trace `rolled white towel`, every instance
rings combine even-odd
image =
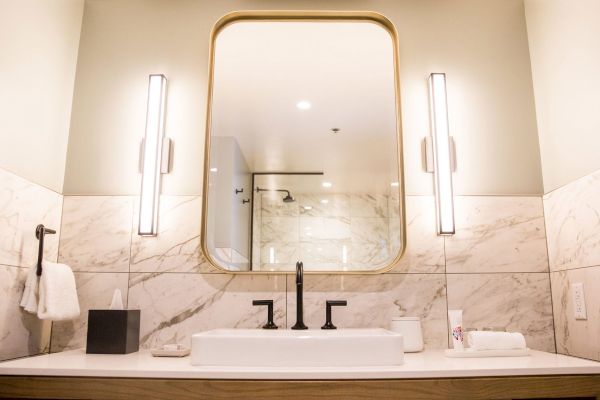
[[[33,314],[37,313],[38,307],[37,296],[38,298],[38,283],[39,279],[36,273],[37,269],[35,266],[31,266],[28,273],[20,305],[25,311]]]
[[[476,350],[503,350],[526,349],[526,342],[524,336],[518,332],[507,332],[485,331],[470,331],[468,334],[468,342],[471,349]]]
[[[79,316],[80,311],[74,274],[69,266],[62,264],[43,262],[42,266],[43,270],[39,285],[39,295],[38,318],[57,321],[73,319]]]

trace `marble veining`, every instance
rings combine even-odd
[[[19,305],[28,271],[28,268],[0,265],[0,320],[0,360],[8,359],[33,355],[48,351],[50,327],[50,323],[39,320],[37,316],[24,312]]]
[[[224,274],[161,274],[132,274],[129,286],[129,307],[142,309],[141,339],[140,343],[143,348],[150,348],[166,343],[183,343],[188,345],[192,334],[203,330],[219,328],[257,328],[266,322],[266,308],[252,306],[252,299],[273,299],[275,303],[275,323],[285,327],[285,300],[286,282],[284,276],[247,276]]]
[[[262,217],[261,234],[261,242],[275,242],[279,241],[290,242],[297,242],[299,239],[299,222],[297,217]]]
[[[445,239],[446,260],[446,269],[448,273],[521,272],[548,272],[548,265],[544,223],[543,206],[540,197],[464,196],[456,196],[455,203],[456,234]]]
[[[51,351],[53,352],[84,347],[86,342],[88,310],[93,309],[107,309],[110,305],[114,290],[119,288],[122,294],[124,307],[128,306],[128,273],[98,273],[76,272],[75,275],[81,313],[76,320],[53,322],[52,329]],[[146,317],[142,311],[142,319]]]
[[[544,207],[545,211],[550,269],[554,271],[589,266],[595,266],[600,265],[600,171],[599,171],[575,181],[544,196]]]
[[[384,195],[370,194],[357,194],[350,197],[350,213],[351,217],[388,218],[388,196]]]
[[[387,264],[393,259],[400,249],[399,199],[384,195],[350,194],[295,193],[296,203],[284,203],[278,194],[266,193],[256,197],[261,206],[254,205],[253,251],[260,251],[260,256],[254,255],[254,262],[260,261],[260,268],[267,271],[286,270],[291,270],[298,259],[304,261],[306,268],[310,270],[332,271],[339,270],[369,270],[378,269]]]
[[[62,230],[60,241],[59,258],[60,262],[70,265],[74,271],[91,272],[128,272],[131,242],[133,203],[133,197],[129,196],[65,196],[63,209]]]
[[[367,276],[306,275],[304,281],[304,321],[310,328],[319,328],[325,323],[325,300],[348,300],[347,307],[336,307],[333,313],[333,321],[339,328],[355,328],[378,327],[388,328],[392,317],[397,316],[419,316],[422,320],[425,344],[430,348],[443,348],[447,347],[446,298],[446,288],[444,274],[387,274]],[[296,295],[294,290],[295,276],[288,276],[287,308],[288,312],[287,323],[290,328],[295,322]]]
[[[547,273],[497,273],[493,274],[447,274],[448,296],[448,309],[463,309],[463,323],[466,328],[503,327],[510,331],[520,331],[526,338],[528,347],[538,350],[555,352],[554,333],[552,314],[552,305],[550,297],[550,281]]]
[[[554,318],[556,333],[557,349],[559,353],[592,359],[600,361],[600,266],[551,272],[552,292],[554,311]],[[587,320],[575,320],[574,315],[574,310],[571,288],[572,283],[583,283],[587,312]]]
[[[462,222],[466,233],[454,251],[455,271],[461,271],[464,264],[466,273],[445,275],[444,238],[435,234],[435,204],[432,196],[406,196],[408,236],[406,254],[389,274],[368,276],[305,275],[305,310],[307,323],[312,327],[319,327],[324,323],[325,299],[348,299],[348,307],[334,309],[334,321],[341,327],[388,327],[392,316],[421,316],[427,348],[444,348],[448,346],[447,325],[447,306],[465,309],[465,318],[477,326],[500,325],[524,332],[532,348],[554,351],[553,330],[548,273],[481,273],[472,260],[458,258],[471,251],[481,263],[486,262],[485,251],[491,251],[483,238],[488,238],[498,246],[514,243],[521,247],[519,251],[503,249],[511,253],[494,270],[516,265],[516,255],[525,251],[535,253],[524,257],[524,270],[537,268],[538,248],[521,245],[530,236],[538,246],[536,235],[544,235],[543,229],[538,233],[540,202],[512,198],[486,202],[473,199],[474,209]],[[129,209],[130,226],[123,230],[128,242],[122,246],[131,254],[118,274],[108,264],[101,274],[76,272],[83,316],[91,308],[107,307],[115,286],[128,294],[128,306],[142,309],[142,348],[149,348],[165,343],[187,343],[194,332],[218,328],[256,328],[263,324],[266,317],[265,307],[252,307],[251,300],[262,298],[275,300],[276,324],[290,327],[295,321],[295,288],[293,275],[247,276],[223,274],[210,267],[199,250],[200,197],[196,196],[162,196],[161,201],[159,236],[155,238],[139,238],[136,233],[135,200],[133,196],[118,205],[119,196],[115,200],[112,215],[118,214],[117,209]],[[318,209],[313,213],[299,211],[297,216],[287,216],[284,209],[260,216],[266,220],[262,230],[260,260],[268,270],[279,271],[299,258],[305,260],[305,268],[310,271],[310,262],[323,270],[339,265],[350,271],[386,261],[395,256],[394,248],[367,235],[353,237],[362,240],[352,242],[352,196],[331,197],[331,202],[339,201],[338,216],[329,216]],[[400,222],[383,199],[362,199],[353,205],[361,220],[375,221],[373,231],[389,230],[390,238]],[[85,342],[86,318],[54,324],[52,351],[81,347]],[[346,233],[335,239],[300,235],[302,220],[321,221],[328,217],[341,223]],[[67,217],[67,237],[73,238],[85,221],[75,224],[75,217]],[[108,247],[100,247],[100,252],[111,254],[111,236],[115,231],[113,223],[98,240],[107,239]],[[87,208],[89,213],[106,213],[102,201],[107,197],[100,197]],[[503,224],[500,233],[487,236],[485,227],[498,219]],[[87,209],[81,203],[73,206],[81,219],[92,219],[80,209]],[[270,248],[273,248],[274,263],[270,264]],[[490,215],[496,207],[499,211],[499,217]],[[372,211],[379,207],[387,211]],[[91,259],[98,256],[82,255]]]
[[[407,236],[407,246],[404,255],[390,272],[395,273],[445,273],[444,238],[437,235],[436,230],[435,200],[433,196],[406,196],[406,214]],[[390,242],[397,243],[398,249],[400,243],[399,228],[395,229],[390,228],[390,235],[398,235]],[[398,252],[391,248],[391,253],[394,257]],[[399,225],[399,220],[393,219],[389,221],[396,221]]]
[[[58,251],[62,202],[62,196],[46,188],[28,181],[0,168],[0,264],[5,265],[26,267],[36,263],[38,250],[35,229],[38,224],[43,224],[57,231],[57,235],[48,235],[45,244],[45,259],[56,262]]]
[[[352,217],[351,224],[351,239],[353,243],[382,243],[389,247],[389,219],[385,218],[376,218]]]
[[[350,218],[350,196],[345,194],[334,194],[330,195],[326,194],[301,194],[296,197],[296,201],[299,207],[300,216],[313,217],[339,217]]]
[[[202,200],[200,196],[161,196],[160,203],[158,233],[156,237],[139,236],[137,232],[139,207],[136,203],[134,215],[134,227],[131,233],[131,251],[130,272],[205,272],[211,269],[207,264],[202,262],[201,252],[200,231]],[[228,257],[233,263],[233,255]]]

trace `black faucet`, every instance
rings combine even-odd
[[[327,300],[326,303],[326,323],[320,328],[324,330],[337,329],[337,328],[332,322],[332,306],[347,306],[347,301],[345,300]]]
[[[297,302],[297,315],[296,324],[290,328],[296,330],[305,330],[309,328],[304,324],[303,319],[303,264],[300,260],[296,264],[296,280]]]
[[[267,323],[261,327],[264,329],[278,329],[277,325],[274,322],[273,304],[273,300],[253,300],[252,305],[255,306],[265,306],[265,304],[268,308],[268,309]]]

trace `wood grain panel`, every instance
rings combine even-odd
[[[580,397],[600,398],[600,375],[571,375],[565,376],[503,377],[477,378],[375,380],[319,381],[281,381],[158,379],[64,377],[44,377],[0,376],[0,398],[60,399],[98,400],[102,399],[127,400],[131,399],[156,400],[226,399],[231,400],[270,400],[283,398],[287,400],[314,399],[324,400],[329,399],[413,399],[417,400],[456,399],[527,399]]]

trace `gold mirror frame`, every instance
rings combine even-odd
[[[393,51],[397,145],[399,188],[401,194],[399,198],[400,233],[401,249],[397,256],[386,266],[376,270],[368,271],[305,271],[306,274],[317,275],[341,274],[348,275],[370,275],[379,274],[389,271],[395,267],[406,251],[406,227],[402,132],[401,119],[399,72],[398,36],[396,28],[391,21],[379,13],[368,11],[306,11],[236,11],[225,15],[216,22],[211,31],[209,49],[208,89],[206,118],[202,207],[201,236],[201,244],[202,252],[207,261],[217,270],[232,274],[249,275],[284,275],[295,274],[295,271],[234,271],[228,270],[219,265],[212,257],[208,249],[207,242],[208,185],[209,179],[211,139],[212,106],[213,92],[215,43],[218,33],[227,26],[233,23],[244,21],[329,21],[333,22],[346,21],[372,22],[381,26],[390,34],[393,44]]]

